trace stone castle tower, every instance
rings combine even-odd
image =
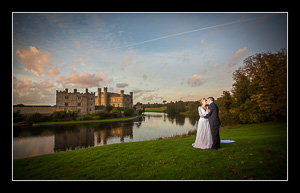
[[[128,107],[132,108],[133,106],[133,92],[130,92],[130,94],[124,94],[124,90],[122,90],[121,89],[120,94],[115,93],[107,92],[107,87],[104,87],[104,92],[101,92],[101,88],[98,88],[98,96],[95,97],[95,105],[98,106],[104,106],[111,105],[115,107]]]

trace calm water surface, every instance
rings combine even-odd
[[[197,118],[193,118],[179,115],[173,116],[163,113],[159,113],[147,112],[145,117],[130,121],[106,123],[71,124],[67,125],[53,125],[45,126],[13,128],[13,159],[17,159],[36,156],[46,154],[92,147],[118,143],[153,140],[165,137],[170,137],[176,135],[180,135],[185,134],[196,129],[197,125]]]

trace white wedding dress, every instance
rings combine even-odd
[[[206,149],[211,149],[213,143],[212,138],[211,131],[208,119],[205,118],[201,118],[202,114],[203,116],[207,115],[208,111],[207,113],[202,107],[198,107],[199,116],[200,116],[198,123],[196,138],[195,143],[194,143],[191,145],[195,148]]]
[[[198,107],[199,116],[200,116],[198,123],[196,138],[195,143],[194,143],[191,145],[195,148],[204,149],[211,149],[213,142],[212,138],[211,131],[208,119],[204,118],[201,118],[202,114],[204,116],[208,114],[202,107]],[[220,143],[233,143],[236,141],[232,140],[220,140]]]

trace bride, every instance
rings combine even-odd
[[[202,105],[198,107],[199,116],[200,116],[198,123],[197,132],[195,143],[194,143],[191,145],[195,148],[206,149],[211,149],[213,143],[212,138],[211,131],[208,119],[204,118],[201,118],[201,116],[204,116],[209,113],[209,109],[208,109],[205,107],[206,103],[207,103],[205,98],[204,98],[200,100],[200,105]]]

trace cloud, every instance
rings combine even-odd
[[[76,58],[72,60],[72,64],[76,65],[77,64],[81,65],[82,66],[87,66],[89,63],[89,57],[79,57],[81,58]]]
[[[25,66],[24,65],[25,70],[35,75],[37,75],[41,76],[45,69],[51,66],[50,62],[52,55],[46,51],[39,50],[35,47],[31,46],[29,46],[29,49],[17,49],[16,54],[19,56],[20,60]]]
[[[165,97],[160,97],[159,98],[158,93],[155,92],[155,93],[150,94],[143,97],[143,100],[148,101],[159,100],[163,100],[164,98]]]
[[[206,41],[205,40],[201,40],[200,45],[206,45]]]
[[[133,90],[134,96],[133,94],[134,98],[135,99],[136,99],[143,96],[145,94],[152,92],[154,92],[154,90],[145,90],[135,89]]]
[[[124,57],[122,62],[121,65],[122,70],[126,70],[124,69],[129,65],[130,65],[133,60],[133,54],[135,54],[135,51],[133,50],[130,50],[126,51],[126,54],[129,54],[124,56],[126,57]]]
[[[80,74],[72,73],[69,77],[65,78],[64,76],[60,76],[57,81],[58,83],[63,84],[74,84],[75,87],[84,88],[96,87],[100,87],[102,85],[107,83],[112,82],[112,79],[108,79],[107,81],[107,77],[108,73],[105,73],[99,72],[95,74],[90,73],[83,71],[85,72],[78,73]]]
[[[248,50],[247,51],[247,47],[243,47],[245,48],[240,49],[234,54],[233,59],[235,60],[239,60],[245,55]]]
[[[187,84],[193,87],[197,87],[202,85],[207,82],[207,78],[200,75],[194,74],[193,76],[189,77],[188,81],[187,79]]]
[[[124,88],[128,86],[128,84],[126,83],[117,83],[116,86],[118,88]]]
[[[18,80],[14,75],[13,80],[13,103],[16,104],[22,103],[33,104],[44,104],[44,103],[48,104],[52,102],[53,104],[55,101],[55,92],[53,83],[49,82],[49,80],[48,79],[43,81],[34,82],[27,77],[24,77],[23,80]]]
[[[242,59],[246,54],[248,50],[247,51],[247,47],[245,47],[243,48],[238,50],[231,58],[228,64],[229,68],[228,71],[231,72],[232,72],[234,68]]]
[[[54,65],[56,66],[52,69],[49,69],[47,72],[47,74],[53,78],[60,74],[59,69],[57,65]]]

